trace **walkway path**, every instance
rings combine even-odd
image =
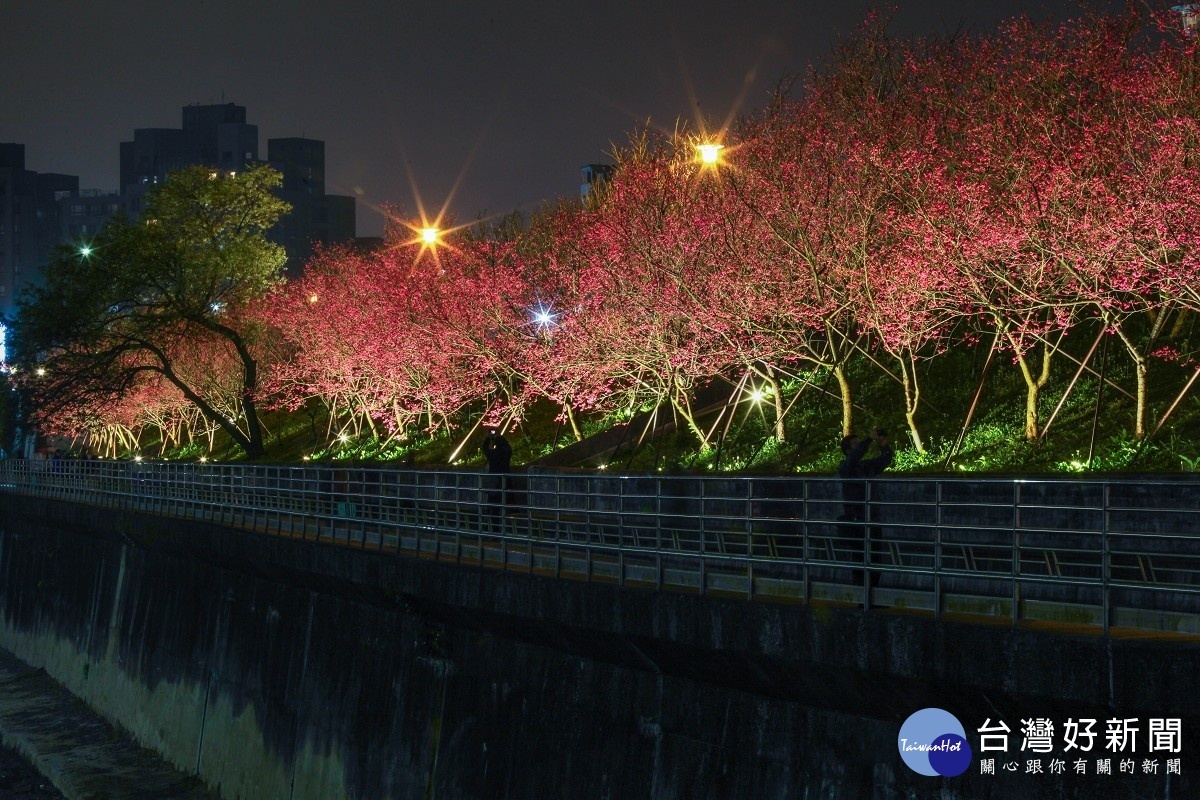
[[[151,751],[140,747],[128,734],[110,724],[41,670],[26,664],[7,651],[0,648],[0,743],[21,753],[70,800],[216,800],[217,795],[207,792],[199,780],[176,770]],[[12,794],[13,798],[48,799],[55,794]]]
[[[63,800],[64,796],[53,787],[49,780],[35,769],[16,751],[10,748],[0,746],[0,800]]]

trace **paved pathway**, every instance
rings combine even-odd
[[[141,748],[129,735],[99,716],[42,670],[27,665],[8,652],[0,648],[0,743],[24,756],[61,794],[20,793],[23,777],[13,777],[14,794],[5,794],[6,762],[0,760],[0,800],[46,800],[63,796],[72,800],[216,800],[216,795],[208,792],[197,778],[178,772],[149,749]]]

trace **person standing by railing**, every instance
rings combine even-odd
[[[506,502],[506,475],[511,469],[512,448],[507,439],[496,429],[492,429],[483,442],[482,451],[488,465],[489,476],[485,478],[487,489],[487,513],[489,517],[499,517]]]
[[[512,446],[503,435],[493,428],[483,443],[482,448],[483,454],[488,464],[488,471],[495,474],[506,473],[511,469]]]
[[[838,474],[842,481],[843,512],[838,518],[840,536],[848,540],[852,560],[865,567],[865,559],[870,551],[870,530],[868,526],[867,479],[876,477],[883,473],[892,463],[894,452],[884,428],[876,428],[869,438],[863,439],[854,435],[845,437],[841,444],[844,457],[838,468]],[[856,585],[862,583],[862,570],[855,570],[854,581]],[[871,458],[865,458],[873,445],[877,446],[877,454]],[[875,585],[875,574],[871,573],[871,585]]]

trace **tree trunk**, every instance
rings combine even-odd
[[[1185,323],[1187,322],[1189,315],[1189,310],[1185,308],[1180,309],[1169,335],[1170,339],[1176,339],[1183,335]]]
[[[687,424],[688,428],[697,436],[702,450],[708,446],[709,437],[698,425],[694,417],[686,396],[678,394],[673,392],[671,398],[671,404],[675,412],[681,416]]]
[[[1047,343],[1042,342],[1042,362],[1040,371],[1035,376],[1027,355],[1021,351],[1015,338],[1006,332],[1017,356],[1017,361],[1027,388],[1025,411],[1025,438],[1029,441],[1037,440],[1040,432],[1040,424],[1038,406],[1040,391],[1048,381],[1053,350]]]
[[[1134,431],[1135,438],[1139,440],[1144,439],[1146,432],[1148,366],[1146,359],[1138,355],[1135,360],[1136,386],[1136,403]]]
[[[1025,411],[1025,437],[1027,441],[1034,441],[1038,438],[1039,430],[1038,410],[1039,388],[1035,383],[1027,380],[1027,393]]]
[[[842,437],[851,435],[853,426],[853,409],[851,387],[843,365],[839,364],[832,369],[838,383],[842,405]]]
[[[265,454],[265,449],[262,430],[253,395],[257,388],[257,363],[250,355],[239,337],[235,342],[243,364],[243,387],[242,408],[246,418],[247,430],[246,444],[245,448],[248,459],[253,460],[259,458]]]
[[[911,355],[911,350],[906,358],[900,355],[896,356],[900,366],[905,397],[905,416],[914,446],[918,453],[925,454],[925,449],[915,419],[920,397],[920,388],[917,380],[915,359]]]
[[[1121,321],[1108,319],[1109,328],[1118,336],[1134,364],[1136,387],[1134,430],[1135,439],[1143,439],[1146,434],[1146,417],[1148,412],[1147,403],[1149,362],[1146,353],[1152,351],[1161,334],[1167,318],[1166,313],[1149,314],[1152,323],[1143,347],[1139,347],[1130,337]]]
[[[775,438],[777,443],[783,443],[787,441],[785,421],[785,411],[780,384],[772,373],[768,378],[768,384],[771,388],[772,398],[775,414]]]
[[[564,411],[576,441],[582,441],[583,437],[575,416],[570,401],[563,403]]]

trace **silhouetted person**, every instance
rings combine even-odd
[[[504,474],[510,471],[512,448],[510,443],[494,428],[485,439],[482,446],[482,452],[488,464],[488,472],[496,476],[485,478],[484,482],[487,489],[487,509],[489,516],[498,517],[507,500],[504,484],[506,480]]]
[[[861,522],[866,520],[866,478],[878,477],[891,464],[894,454],[885,430],[878,428],[866,440],[854,435],[845,437],[841,444],[844,457],[838,468],[838,474],[842,481],[843,511],[839,521]],[[873,443],[878,446],[878,454],[872,458],[864,458]]]
[[[488,472],[493,473],[505,473],[510,471],[512,448],[509,442],[496,430],[491,430],[482,447],[483,454],[488,464]]]
[[[845,524],[839,527],[839,535],[848,540],[852,559],[858,564],[864,564],[865,556],[869,549],[870,531],[865,524],[868,520],[866,479],[879,476],[891,464],[894,453],[884,429],[878,427],[869,438],[865,439],[852,435],[845,437],[841,445],[844,457],[838,468],[838,474],[842,481],[843,513],[838,519]],[[878,454],[871,458],[865,458],[873,443],[878,449]],[[862,570],[855,570],[854,583],[862,584]],[[875,583],[875,576],[873,572],[871,584]]]

